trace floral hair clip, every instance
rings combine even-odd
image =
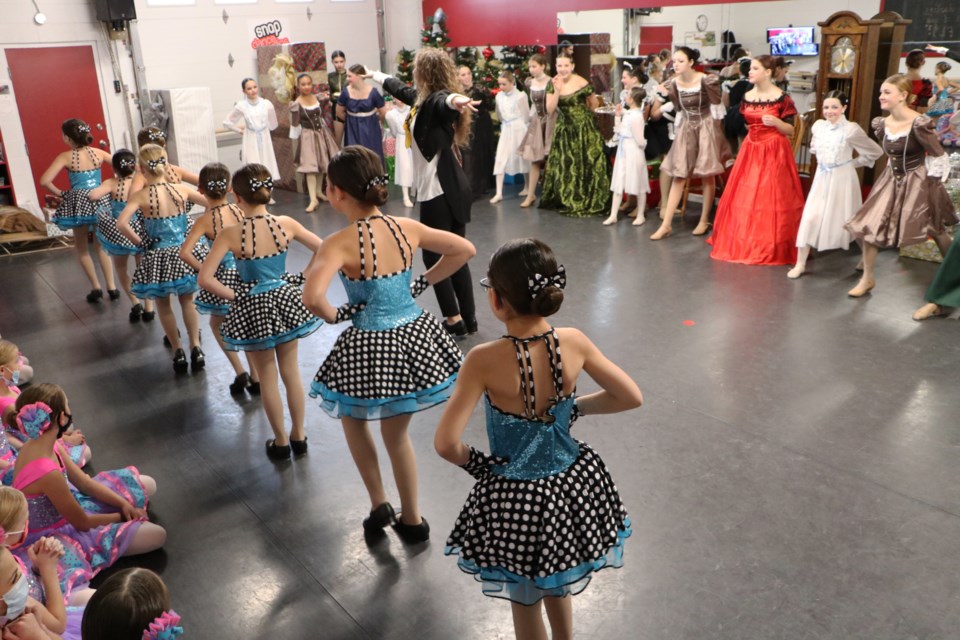
[[[21,433],[26,436],[31,440],[39,438],[50,426],[53,412],[49,405],[42,402],[39,402],[26,405],[20,409],[16,417],[16,423]]]
[[[211,180],[207,181],[206,185],[207,189],[213,190],[220,189],[226,189],[227,185],[227,181],[224,179],[219,179],[217,180]]]
[[[89,125],[84,124],[82,125],[78,125],[78,127],[77,128],[79,132],[84,133],[88,133],[92,130],[91,129]]]
[[[174,610],[164,612],[148,625],[148,627],[143,633],[142,640],[174,640],[183,634],[183,628],[180,626],[181,618]]]
[[[159,140],[165,140],[165,134],[160,131],[151,131],[148,135],[148,139],[152,141]]]
[[[539,293],[549,286],[555,286],[561,290],[565,288],[566,282],[565,266],[559,265],[555,274],[548,276],[536,273],[528,280],[528,290],[532,299],[535,299]]]
[[[120,168],[127,169],[131,169],[135,167],[135,160],[128,158],[124,158],[119,161]]]
[[[156,160],[152,160],[148,161],[148,168],[152,170],[156,169],[158,166],[165,165],[167,162],[164,157],[160,157],[160,158]]]
[[[271,177],[268,177],[262,180],[251,179],[249,184],[252,190],[257,190],[261,188],[265,188],[268,190],[273,190],[273,181]]]
[[[389,183],[389,179],[387,175],[383,175],[372,178],[366,185],[366,191],[377,186],[387,186]]]

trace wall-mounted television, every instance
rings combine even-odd
[[[816,56],[819,52],[819,46],[814,42],[815,34],[815,27],[788,27],[784,28],[767,28],[767,41],[770,45],[771,55],[780,56]]]

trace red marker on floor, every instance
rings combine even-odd
[[[686,326],[693,326],[697,323],[695,321],[691,320],[684,320],[683,323]]]

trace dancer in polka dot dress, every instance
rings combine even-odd
[[[352,327],[341,334],[312,383],[311,396],[320,397],[323,410],[342,421],[347,442],[371,500],[371,515],[363,522],[364,530],[374,535],[391,522],[404,541],[415,542],[428,540],[429,526],[421,516],[417,502],[417,473],[413,447],[406,431],[413,413],[447,401],[462,360],[460,349],[434,316],[419,307],[413,297],[459,270],[476,253],[472,244],[456,234],[431,228],[416,221],[385,216],[377,209],[387,201],[387,180],[378,155],[361,146],[349,146],[331,160],[328,169],[328,195],[334,208],[345,215],[352,224],[326,239],[310,268],[303,298],[310,309],[327,321],[338,322],[352,316]],[[376,450],[367,423],[378,419],[401,498],[402,512],[398,519],[384,492]],[[436,253],[442,258],[411,284],[413,258],[418,247]],[[347,292],[349,303],[338,311],[327,300],[327,289],[337,273]]]
[[[555,639],[572,637],[572,603],[566,596],[580,593],[599,569],[622,566],[623,541],[631,534],[630,522],[613,481],[601,458],[590,446],[571,437],[570,426],[579,415],[621,412],[640,406],[643,395],[629,376],[606,358],[584,334],[573,328],[554,329],[545,319],[560,309],[567,276],[547,245],[535,239],[518,239],[505,244],[492,256],[487,278],[482,281],[493,314],[507,326],[505,337],[470,350],[434,439],[438,453],[477,479],[447,541],[446,555],[459,555],[458,566],[482,584],[483,594],[511,600],[517,638],[547,638],[540,607],[543,600]],[[490,456],[460,440],[480,397],[484,397]],[[603,390],[576,398],[576,381],[582,371],[592,378]]]
[[[277,461],[289,459],[291,454],[302,455],[308,451],[304,427],[305,396],[298,366],[298,341],[315,331],[323,323],[304,306],[299,282],[286,273],[286,262],[291,242],[296,241],[315,253],[323,241],[290,217],[270,215],[265,206],[271,199],[273,183],[269,170],[261,164],[248,164],[232,176],[232,188],[244,217],[241,223],[220,229],[199,274],[199,286],[229,303],[229,309],[220,329],[225,349],[248,352],[251,364],[259,374],[262,404],[275,437],[266,441],[266,456]],[[228,252],[234,254],[239,281],[232,288],[219,281],[215,275]],[[278,375],[283,379],[292,426],[288,437],[284,424],[284,410],[279,388]]]

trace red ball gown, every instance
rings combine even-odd
[[[707,242],[713,246],[711,257],[718,260],[755,265],[793,265],[797,257],[796,239],[804,205],[804,200],[794,157],[789,139],[773,127],[762,124],[762,116],[769,115],[785,120],[797,114],[795,104],[786,93],[774,101],[742,101],[740,107],[749,130],[721,198],[716,216],[714,233]]]

